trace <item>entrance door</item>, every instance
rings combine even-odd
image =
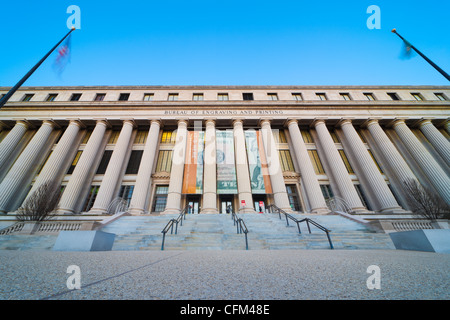
[[[266,211],[266,196],[264,195],[253,195],[254,207],[256,211],[256,212],[260,212],[265,213]]]
[[[189,204],[188,213],[193,214],[198,214],[199,212],[200,206],[199,208],[200,199],[197,197],[189,197],[188,196],[187,201],[188,206]]]
[[[221,197],[220,200],[220,213],[232,213],[233,211],[233,198],[231,197]]]

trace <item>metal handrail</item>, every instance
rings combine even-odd
[[[309,218],[304,218],[300,220],[297,219],[280,208],[273,204],[272,204],[267,207],[271,209],[272,213],[274,208],[278,213],[279,215],[280,220],[281,218],[281,213],[285,215],[286,221],[287,226],[289,226],[289,220],[290,220],[294,221],[297,225],[298,230],[301,235],[300,223],[305,222],[308,228],[309,233],[311,234],[311,229],[309,224],[311,223],[312,224],[319,229],[325,232],[330,245],[331,250],[332,249],[334,248],[329,234],[331,231],[313,220]]]
[[[248,235],[247,237],[248,232],[248,228],[247,228],[243,219],[238,217],[236,213],[234,212],[231,213],[231,214],[233,222],[233,225],[236,225],[236,228],[237,234],[242,234],[243,232],[245,236],[246,246],[246,250],[248,250]]]
[[[176,219],[172,219],[168,221],[168,222],[161,232],[162,234],[163,232],[163,237],[162,241],[161,250],[164,250],[165,238],[166,234],[169,230],[170,229],[172,235],[173,233],[173,227],[175,223],[175,234],[177,234],[178,228],[178,226],[179,222],[182,227],[182,221],[186,219],[186,215],[189,205],[186,205],[180,213]]]

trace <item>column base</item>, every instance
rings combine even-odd
[[[145,211],[142,209],[137,208],[133,208],[126,211],[131,215],[140,215],[145,214]]]
[[[254,210],[256,209],[246,207],[242,207],[238,209],[238,213],[258,213]]]
[[[316,208],[311,210],[311,213],[316,214],[320,214],[324,215],[329,214],[332,212],[330,209],[326,208]]]
[[[217,214],[219,213],[217,209],[218,208],[202,208],[202,211],[201,209],[200,214]]]
[[[181,209],[177,208],[166,208],[165,211],[164,211],[159,214],[163,215],[174,214],[179,214],[181,213]]]
[[[409,211],[407,211],[400,207],[397,207],[393,208],[388,208],[380,210],[379,213],[384,214],[411,214],[411,212]]]

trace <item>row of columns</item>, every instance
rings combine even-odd
[[[0,184],[0,213],[8,212],[16,194],[23,186],[42,150],[55,127],[53,121],[45,120]],[[376,201],[381,212],[394,212],[401,209],[368,152],[350,120],[344,120],[339,123],[343,133]],[[59,213],[72,213],[76,212],[80,197],[93,169],[94,162],[101,147],[108,124],[106,120],[98,120],[90,138],[66,187],[59,203]],[[328,174],[333,176],[339,192],[353,212],[366,211],[360,199],[331,137],[324,120],[316,120],[313,124],[330,170]],[[393,128],[416,162],[428,177],[435,188],[444,200],[450,203],[450,180],[446,172],[420,142],[402,119],[394,121]],[[135,125],[132,120],[125,120],[92,209],[96,213],[105,213],[114,195],[125,160]],[[306,195],[312,212],[320,213],[328,211],[326,204],[299,128],[297,120],[289,120],[287,124]],[[143,214],[148,204],[148,196],[151,186],[151,174],[155,158],[161,124],[158,120],[152,120],[129,209],[132,214]],[[28,196],[44,183],[62,175],[71,150],[83,125],[79,120],[71,120],[63,135],[36,180]],[[276,146],[269,120],[261,120],[262,140],[268,164],[275,204],[288,212],[290,208]],[[166,213],[180,212],[181,193],[187,138],[187,120],[179,120],[176,143],[173,152],[172,168],[167,201]],[[245,203],[244,207],[239,208],[240,212],[254,212],[243,126],[243,121],[238,119],[233,122],[234,141],[236,153],[236,170],[240,204]],[[205,154],[204,173],[208,178],[204,180],[203,212],[209,213],[217,212],[216,195],[216,177],[215,120],[207,120],[205,132]],[[367,127],[382,155],[392,168],[397,180],[417,179],[397,149],[380,126],[377,120],[373,119],[367,122]],[[450,165],[450,143],[429,120],[423,120],[418,127],[446,163]],[[18,121],[0,144],[0,169],[29,128],[29,123],[25,121]]]

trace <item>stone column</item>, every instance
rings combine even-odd
[[[359,212],[366,212],[367,210],[362,203],[359,197],[346,168],[338,152],[330,134],[327,128],[324,120],[320,119],[315,121],[314,124],[316,131],[332,174],[338,187],[340,193],[343,198],[352,211],[356,213]]]
[[[402,211],[396,200],[385,181],[380,172],[352,124],[351,120],[345,119],[339,123],[350,148],[369,185],[368,186],[377,202],[380,210],[383,213],[392,213],[395,211]]]
[[[133,120],[124,120],[123,125],[109,162],[92,208],[91,207],[90,213],[99,214],[104,214],[108,213],[108,208],[114,196],[118,181],[122,171],[130,141],[135,125]]]
[[[440,166],[430,153],[426,149],[410,129],[409,129],[404,120],[399,119],[394,122],[394,129],[412,156],[432,183],[436,190],[447,203],[450,204],[450,179],[445,171]]]
[[[206,120],[205,139],[204,162],[204,172],[203,201],[203,205],[201,213],[218,213],[217,206],[217,198],[216,191],[217,187],[216,166],[216,142],[215,121],[211,119]]]
[[[173,151],[172,164],[169,187],[168,191],[167,202],[165,210],[162,214],[181,213],[181,196],[185,161],[187,142],[187,137],[188,133],[187,130],[188,120],[179,120],[178,123],[176,142]]]
[[[245,136],[243,128],[243,122],[240,118],[233,121],[234,139],[235,146],[236,168],[236,173],[239,197],[239,213],[255,213],[254,207],[251,186],[248,165],[247,153],[246,149]],[[242,206],[242,201],[245,201],[245,206]]]
[[[41,171],[34,184],[32,188],[29,192],[27,198],[31,196],[41,185],[49,181],[50,182],[61,183],[55,180],[61,177],[63,172],[64,166],[68,161],[67,156],[72,148],[78,147],[78,145],[74,145],[82,124],[77,120],[71,120],[63,135]]]
[[[16,161],[3,180],[0,186],[0,213],[6,213],[11,210],[15,210],[17,208],[12,208],[11,205],[12,200],[18,196],[25,186],[25,182],[33,172],[33,170],[37,164],[36,162],[41,156],[42,149],[44,148],[54,128],[54,123],[51,121],[45,120],[39,129]]]
[[[430,119],[425,119],[420,122],[420,129],[425,136],[431,144],[441,156],[449,166],[450,164],[450,143],[433,124]]]
[[[146,209],[146,203],[151,184],[151,176],[157,148],[160,128],[162,123],[158,120],[151,120],[151,123],[147,139],[138,172],[132,198],[130,204],[129,213],[133,215],[144,214]]]
[[[282,170],[280,162],[279,157],[277,146],[274,138],[269,120],[261,120],[261,132],[264,149],[268,166],[274,199],[275,205],[280,208],[288,212],[292,212],[290,205]]]
[[[289,132],[292,142],[293,148],[295,153],[301,176],[308,200],[311,208],[311,212],[316,213],[327,213],[331,211],[327,207],[326,202],[323,195],[313,166],[299,128],[297,120],[289,120],[288,125]]]
[[[92,170],[93,165],[102,143],[108,124],[106,120],[98,120],[86,146],[82,153],[78,162],[64,191],[59,204],[58,213],[61,214],[73,214],[77,208],[77,204],[81,201],[80,196],[85,185]]]
[[[0,144],[0,168],[3,168],[3,166],[28,129],[29,129],[29,124],[25,121],[19,120]]]

